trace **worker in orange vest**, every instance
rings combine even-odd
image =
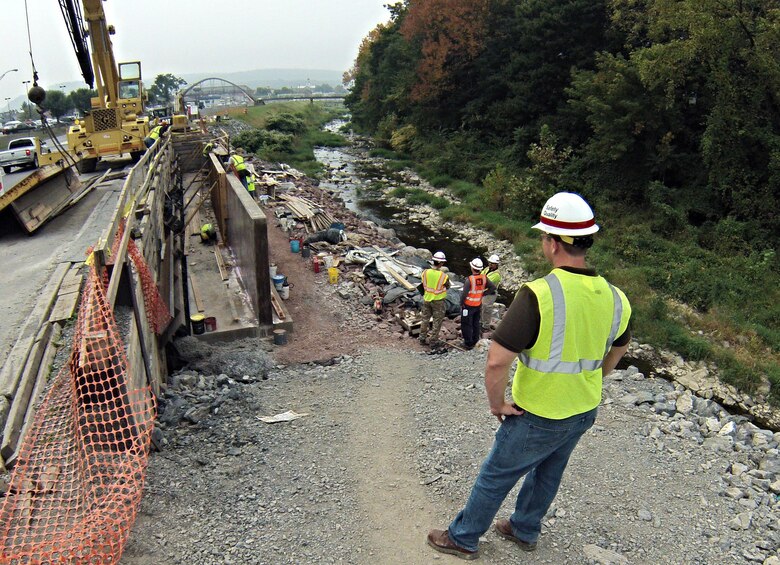
[[[464,341],[465,349],[472,349],[480,339],[480,320],[483,297],[486,291],[496,292],[495,286],[486,275],[481,273],[484,266],[481,258],[475,258],[470,262],[471,274],[464,284],[461,296],[461,330]]]

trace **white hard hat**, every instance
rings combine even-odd
[[[489,263],[498,264],[500,263],[500,259],[498,255],[496,254],[492,254],[488,259],[488,261]]]
[[[435,253],[434,252],[433,259],[435,262],[446,262],[446,257],[444,253],[440,251],[439,251]]]
[[[482,260],[479,258],[475,258],[470,262],[470,266],[474,269],[479,270],[483,269],[484,266]]]
[[[575,237],[589,235],[597,232],[600,228],[595,222],[593,211],[585,200],[580,196],[574,193],[560,192],[548,199],[542,211],[540,221],[532,227],[550,234],[570,236]]]

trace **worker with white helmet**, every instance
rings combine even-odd
[[[495,287],[485,274],[480,273],[485,266],[480,258],[475,258],[470,263],[471,275],[465,280],[461,295],[461,331],[466,349],[472,349],[480,339],[480,325],[481,309],[484,295],[487,290],[495,291]]]
[[[492,254],[488,259],[488,266],[481,271],[495,286],[495,290],[486,290],[485,295],[483,296],[480,322],[482,331],[489,331],[493,314],[493,306],[497,298],[497,291],[501,281],[501,275],[498,269],[500,259],[497,254]]]
[[[521,477],[525,476],[511,518],[496,520],[495,533],[526,551],[535,551],[541,528],[541,522],[554,499],[570,456],[582,435],[593,425],[601,398],[603,376],[611,372],[628,349],[630,337],[629,323],[631,308],[625,295],[586,265],[585,254],[599,228],[589,205],[580,195],[564,192],[552,196],[543,207],[540,220],[534,227],[542,232],[541,250],[553,268],[549,274],[522,287],[495,332],[486,365],[485,384],[490,410],[501,422],[492,450],[482,466],[466,505],[446,530],[430,530],[427,543],[438,551],[469,559],[477,558],[479,539],[489,528],[504,499]],[[513,378],[511,399],[504,398],[509,369],[517,358],[518,365]]]
[[[421,328],[419,340],[422,344],[438,345],[438,337],[446,312],[445,300],[447,295],[447,290],[450,286],[449,276],[442,270],[446,259],[445,253],[438,251],[433,256],[432,267],[424,270],[421,276],[424,293],[421,314]],[[429,322],[430,324],[430,340],[429,337]]]

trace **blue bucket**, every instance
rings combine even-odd
[[[273,283],[277,291],[281,291],[286,281],[286,276],[282,275],[275,275],[272,277]]]
[[[291,238],[290,243],[291,252],[296,253],[300,252],[300,241],[297,239],[292,239]]]

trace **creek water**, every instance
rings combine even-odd
[[[339,194],[347,207],[364,219],[372,221],[381,227],[394,229],[400,240],[410,246],[428,249],[432,252],[442,251],[446,254],[450,270],[465,276],[469,271],[468,263],[475,257],[487,258],[493,251],[475,248],[460,234],[444,228],[434,230],[423,224],[409,218],[408,211],[390,204],[384,192],[388,184],[401,187],[404,183],[402,177],[382,165],[382,159],[368,158],[369,148],[364,139],[349,135],[350,144],[346,147],[336,148],[319,147],[314,150],[315,159],[326,166],[328,172],[320,183],[320,187]],[[345,122],[340,119],[326,125],[324,130],[338,132]]]

